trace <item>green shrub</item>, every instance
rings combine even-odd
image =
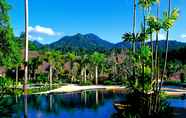
[[[44,74],[39,74],[36,79],[37,82],[40,82],[44,83],[48,82],[48,75]]]
[[[92,85],[93,84],[91,80],[86,80],[86,84],[84,81],[80,81],[80,85]]]
[[[104,85],[113,85],[115,83],[111,80],[105,80],[104,83]]]
[[[8,87],[12,85],[13,85],[13,80],[7,77],[0,77],[0,86],[1,88]]]

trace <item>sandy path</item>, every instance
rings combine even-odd
[[[180,88],[182,87],[170,86],[166,86],[162,88],[162,92],[163,90],[167,95],[174,96],[180,96],[184,94],[186,94],[186,89]]]
[[[114,86],[113,84],[113,86],[97,85],[82,86],[71,84],[67,84],[69,85],[62,86],[59,88],[51,90],[44,92],[34,93],[37,94],[43,94],[56,93],[71,92],[75,92],[84,90],[99,89],[113,90],[116,89],[126,89],[126,87],[122,86],[116,86],[118,85]],[[184,94],[186,94],[186,89],[183,89],[179,87],[171,86],[164,86],[162,89],[162,91],[166,93],[167,95],[174,96],[180,96]]]
[[[108,90],[117,89],[123,89],[126,87],[120,86],[111,86],[97,85],[82,86],[70,84],[68,85],[62,86],[59,88],[52,90],[51,90],[44,92],[34,93],[37,94],[45,94],[54,93],[69,92],[73,92],[85,90],[96,89],[104,89]]]

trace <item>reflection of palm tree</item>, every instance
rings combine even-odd
[[[53,103],[53,95],[49,95],[49,107],[50,111],[52,111]]]
[[[97,89],[96,91],[96,105],[100,104],[99,103],[99,94]]]
[[[27,99],[28,101],[27,97],[28,97],[26,93],[25,92],[24,99],[24,118],[28,118],[28,106]]]

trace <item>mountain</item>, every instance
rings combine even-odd
[[[44,46],[43,44],[36,40],[32,41],[32,43],[38,48],[40,48]]]
[[[48,48],[55,49],[59,49],[61,50],[66,49],[70,49],[74,50],[79,49],[91,50],[95,50],[110,49],[114,47],[114,44],[111,43],[100,38],[94,34],[91,33],[83,35],[83,34],[78,33],[78,34],[71,36],[66,36],[55,42],[48,45],[50,47]]]
[[[68,51],[72,50],[74,51],[84,49],[82,50],[91,51],[103,51],[108,50],[114,48],[131,48],[131,43],[129,42],[120,42],[116,44],[114,44],[102,39],[96,35],[92,33],[86,34],[85,35],[78,33],[78,34],[71,36],[67,36],[63,37],[59,40],[50,44],[46,45],[44,45],[37,41],[33,41],[32,44],[36,45],[34,46],[40,49],[45,48],[55,49],[64,51]],[[179,42],[174,40],[169,40],[169,50],[177,49],[179,48],[186,47],[186,43]],[[165,51],[166,43],[166,41],[164,40],[160,40],[159,43],[159,48],[161,51]],[[141,44],[139,43],[141,42],[137,42],[136,44],[136,48],[139,48]],[[153,40],[154,48],[156,43],[155,41],[154,41]],[[149,42],[147,42],[150,47],[151,43]]]
[[[186,46],[186,43],[175,41],[177,40],[169,40],[169,50],[171,50],[184,47]],[[116,46],[113,47],[118,48],[130,48],[131,47],[131,43],[127,42],[120,42],[114,45]],[[165,50],[166,45],[166,41],[165,40],[161,40],[157,43],[159,43],[159,49],[163,51]],[[138,48],[140,47],[140,43],[138,41],[136,44],[137,49]],[[153,40],[154,48],[156,43],[155,41],[154,41]],[[150,47],[151,43],[152,42],[147,42]]]

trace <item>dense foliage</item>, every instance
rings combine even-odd
[[[0,3],[0,66],[6,66],[8,68],[14,67],[18,65],[20,62],[20,50],[17,43],[16,44],[15,38],[13,32],[13,30],[10,24],[10,20],[8,14],[8,12],[10,8],[9,4],[7,4],[6,0],[1,0]]]

